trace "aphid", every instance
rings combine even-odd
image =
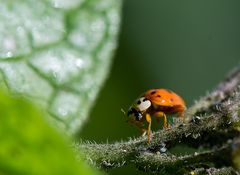
[[[168,126],[166,114],[176,114],[180,117],[183,117],[183,114],[186,109],[186,106],[184,100],[179,96],[175,93],[169,90],[165,89],[152,89],[150,90],[149,90],[136,100],[129,109],[127,114],[129,118],[128,117],[128,121],[140,129],[143,135],[148,134],[148,143],[150,143],[151,125],[151,116],[152,116],[156,117],[158,121],[161,118],[165,119],[164,120],[164,128],[168,128]],[[148,128],[146,129],[143,127],[145,120],[148,124]]]

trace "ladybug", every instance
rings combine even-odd
[[[151,116],[152,116],[156,117],[158,121],[161,118],[165,119],[164,120],[164,128],[168,128],[168,126],[166,114],[178,114],[176,115],[182,118],[184,113],[186,109],[186,106],[184,100],[178,95],[170,90],[166,89],[152,89],[147,91],[136,100],[129,109],[127,114],[128,116],[128,122],[132,123],[134,125],[141,130],[142,134],[143,135],[148,134],[148,143],[150,143],[151,125]],[[145,120],[148,124],[148,129],[144,129],[144,124]]]

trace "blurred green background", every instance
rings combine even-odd
[[[142,93],[148,89],[161,87],[170,89],[178,93],[186,100],[187,106],[191,106],[195,100],[214,88],[232,68],[239,64],[240,52],[240,1],[236,0],[215,0],[207,1],[185,0],[181,1],[175,0],[170,0],[166,1],[160,0],[145,1],[137,0],[124,1],[122,14],[123,16],[121,30],[119,38],[119,46],[116,52],[112,70],[90,115],[90,118],[81,132],[81,138],[98,142],[127,140],[128,137],[139,136],[138,130],[125,122],[126,118],[121,111],[121,108],[127,110],[133,101]],[[125,168],[112,171],[112,174],[120,174],[126,171],[134,173],[134,168],[129,169]]]

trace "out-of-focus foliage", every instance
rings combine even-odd
[[[38,104],[48,112],[50,120],[63,130],[71,134],[75,132],[85,120],[99,90],[107,75],[111,61],[112,53],[116,46],[116,40],[119,26],[120,0],[75,0],[71,1],[59,0],[34,1],[30,0],[17,1],[12,0],[10,1],[0,1],[0,69],[4,81],[1,81],[0,85],[7,86],[9,90],[13,93],[21,95],[33,101]]]
[[[22,174],[27,175],[63,175],[72,174],[78,175],[101,174],[98,172],[91,169],[81,162],[77,162],[71,152],[71,150],[64,141],[44,120],[41,113],[34,107],[28,103],[22,100],[12,98],[0,92],[0,138],[1,142],[0,157],[0,174],[9,175],[18,175]]]

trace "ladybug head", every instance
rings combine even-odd
[[[137,121],[141,120],[142,116],[143,113],[151,106],[151,102],[147,99],[144,97],[142,97],[137,100],[136,101],[130,108],[128,112],[128,113],[129,118],[130,116],[134,116]]]
[[[140,121],[142,117],[142,114],[134,108],[132,106],[128,111],[127,116],[128,114],[128,117],[132,118],[138,121]]]
[[[148,99],[144,97],[139,97],[141,98],[137,99],[134,105],[136,109],[142,113],[146,111],[151,105],[150,99],[149,101]]]

